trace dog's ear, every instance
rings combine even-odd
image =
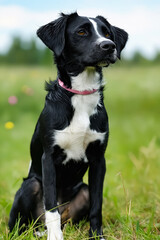
[[[120,60],[120,56],[121,52],[125,46],[128,39],[128,35],[127,32],[122,29],[118,28],[119,27],[112,26],[111,30],[112,30],[114,36],[117,52],[117,56]]]
[[[56,55],[56,56],[60,56],[64,48],[65,44],[65,32],[67,21],[69,15],[66,15],[62,13],[60,17],[56,20],[49,23],[41,27],[37,30],[37,34],[38,36],[46,46],[52,50]]]
[[[128,39],[128,35],[127,32],[124,31],[124,30],[117,27],[111,25],[105,18],[101,16],[97,16],[97,18],[101,20],[104,24],[105,23],[106,26],[109,27],[113,36],[113,39],[116,45],[117,52],[117,56],[120,60],[120,56],[121,52],[125,46]]]

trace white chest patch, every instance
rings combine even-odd
[[[96,92],[90,95],[74,95],[72,98],[72,104],[75,110],[74,115],[71,121],[70,125],[63,130],[59,131],[56,131],[54,138],[54,145],[59,145],[64,151],[66,155],[66,159],[62,163],[65,164],[70,160],[81,161],[82,159],[86,162],[88,161],[86,157],[85,152],[89,143],[93,142],[97,140],[103,141],[105,133],[100,133],[94,130],[90,130],[90,116],[97,113],[96,112],[97,106],[99,103],[100,97],[100,93]]]

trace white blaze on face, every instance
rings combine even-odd
[[[97,36],[97,43],[102,43],[100,42],[106,41],[113,42],[109,39],[107,39],[98,32],[98,28],[97,24],[95,20],[89,18],[89,20],[92,24],[94,29]]]
[[[96,43],[99,44],[105,41],[108,42],[114,43],[113,42],[113,41],[107,38],[106,38],[98,32],[98,26],[96,21],[90,18],[89,19],[89,20],[92,24],[95,32],[97,36],[97,38]],[[116,61],[117,57],[117,51],[115,47],[113,54],[112,59],[113,57],[113,61]],[[106,66],[106,62],[105,64],[101,63],[103,64],[98,66]]]

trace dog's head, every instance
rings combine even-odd
[[[114,63],[120,56],[122,49],[124,48],[128,38],[128,34],[123,30],[117,27],[111,25],[104,17],[100,16],[93,18],[81,17],[76,13],[68,15],[62,14],[60,18],[41,27],[37,32],[39,37],[46,45],[49,48],[54,52],[55,58],[57,63],[61,61],[62,65],[62,58],[68,66],[72,64],[72,71],[73,69],[73,65],[79,67],[84,68],[88,66],[107,66],[111,63]]]

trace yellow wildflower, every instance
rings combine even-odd
[[[5,128],[9,130],[13,128],[14,128],[14,123],[10,121],[9,121],[5,123]]]

